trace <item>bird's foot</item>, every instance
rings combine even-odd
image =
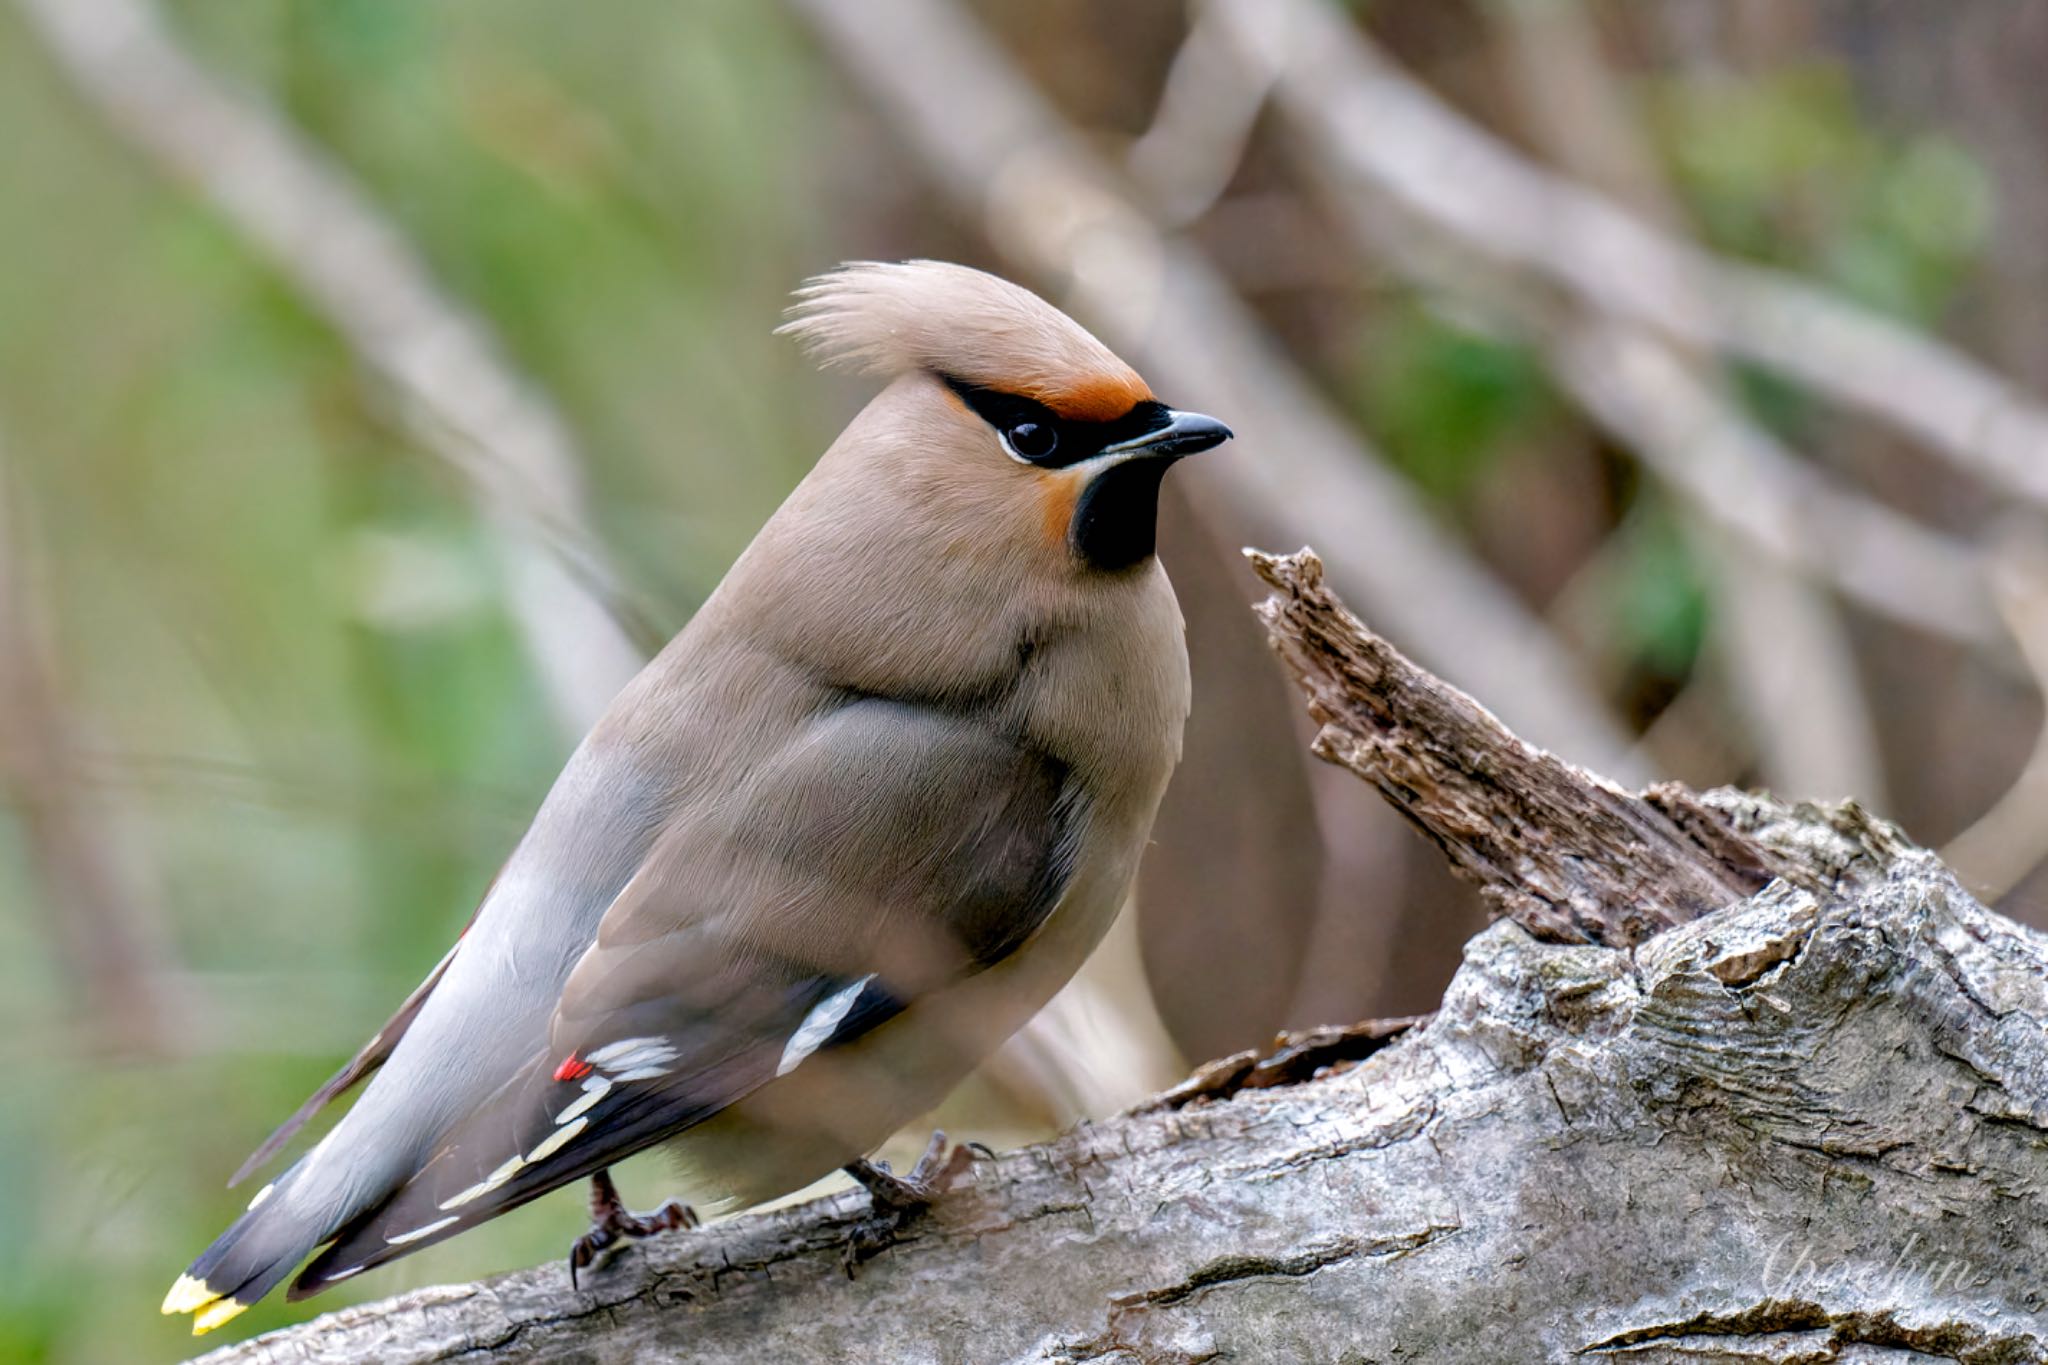
[[[666,1231],[699,1227],[701,1222],[692,1209],[673,1198],[650,1214],[636,1214],[626,1209],[608,1172],[601,1170],[592,1177],[590,1199],[591,1229],[572,1244],[567,1262],[573,1288],[579,1288],[580,1271],[599,1265],[625,1241],[647,1237]]]
[[[891,1245],[902,1228],[930,1207],[940,1197],[957,1186],[968,1173],[976,1157],[993,1155],[978,1143],[950,1147],[944,1133],[935,1131],[923,1155],[906,1176],[896,1176],[885,1163],[860,1160],[845,1166],[845,1171],[871,1193],[871,1213],[854,1226],[846,1249],[845,1267],[850,1278],[859,1264]]]

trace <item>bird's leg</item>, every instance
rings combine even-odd
[[[971,1166],[976,1149],[968,1145],[949,1147],[944,1133],[935,1130],[924,1153],[907,1176],[896,1176],[882,1163],[858,1160],[846,1166],[844,1171],[869,1190],[876,1209],[896,1213],[915,1213],[929,1207],[938,1197],[952,1188]]]
[[[665,1231],[700,1227],[700,1220],[691,1208],[672,1198],[651,1214],[639,1215],[627,1210],[607,1169],[601,1169],[592,1176],[589,1203],[591,1219],[591,1229],[572,1244],[569,1257],[569,1271],[573,1287],[578,1287],[579,1272],[594,1265],[623,1240],[643,1238]]]
[[[872,1205],[870,1216],[855,1226],[847,1250],[846,1268],[850,1277],[857,1264],[887,1247],[900,1229],[960,1182],[977,1155],[989,1155],[987,1149],[973,1144],[950,1147],[943,1132],[935,1131],[923,1155],[906,1177],[893,1174],[885,1164],[861,1159],[844,1166],[845,1172],[869,1191]]]

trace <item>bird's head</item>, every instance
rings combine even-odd
[[[886,478],[942,518],[949,506],[977,520],[977,530],[1049,551],[1083,571],[1118,572],[1151,560],[1160,480],[1173,461],[1229,440],[1231,430],[1210,417],[1165,406],[1133,369],[1072,319],[1026,289],[979,270],[933,260],[896,264],[855,262],[806,283],[785,327],[824,363],[894,377],[891,389],[847,434],[834,452],[869,465],[867,476]]]

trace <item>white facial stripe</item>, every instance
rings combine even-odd
[[[1146,454],[1149,447],[1140,443],[1129,442],[1106,448],[1082,459],[1062,464],[1042,464],[1019,455],[1011,445],[1007,433],[998,431],[997,435],[1002,448],[1014,461],[1032,468],[1050,472],[1097,471]]]
[[[1142,447],[1106,450],[1063,467],[1061,472],[1083,472],[1091,479],[1095,474],[1114,466],[1143,456],[1148,452]]]

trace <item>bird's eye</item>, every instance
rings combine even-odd
[[[1041,460],[1052,454],[1058,444],[1058,434],[1053,425],[1026,421],[1008,428],[1007,437],[1011,449],[1021,458],[1032,461]]]

